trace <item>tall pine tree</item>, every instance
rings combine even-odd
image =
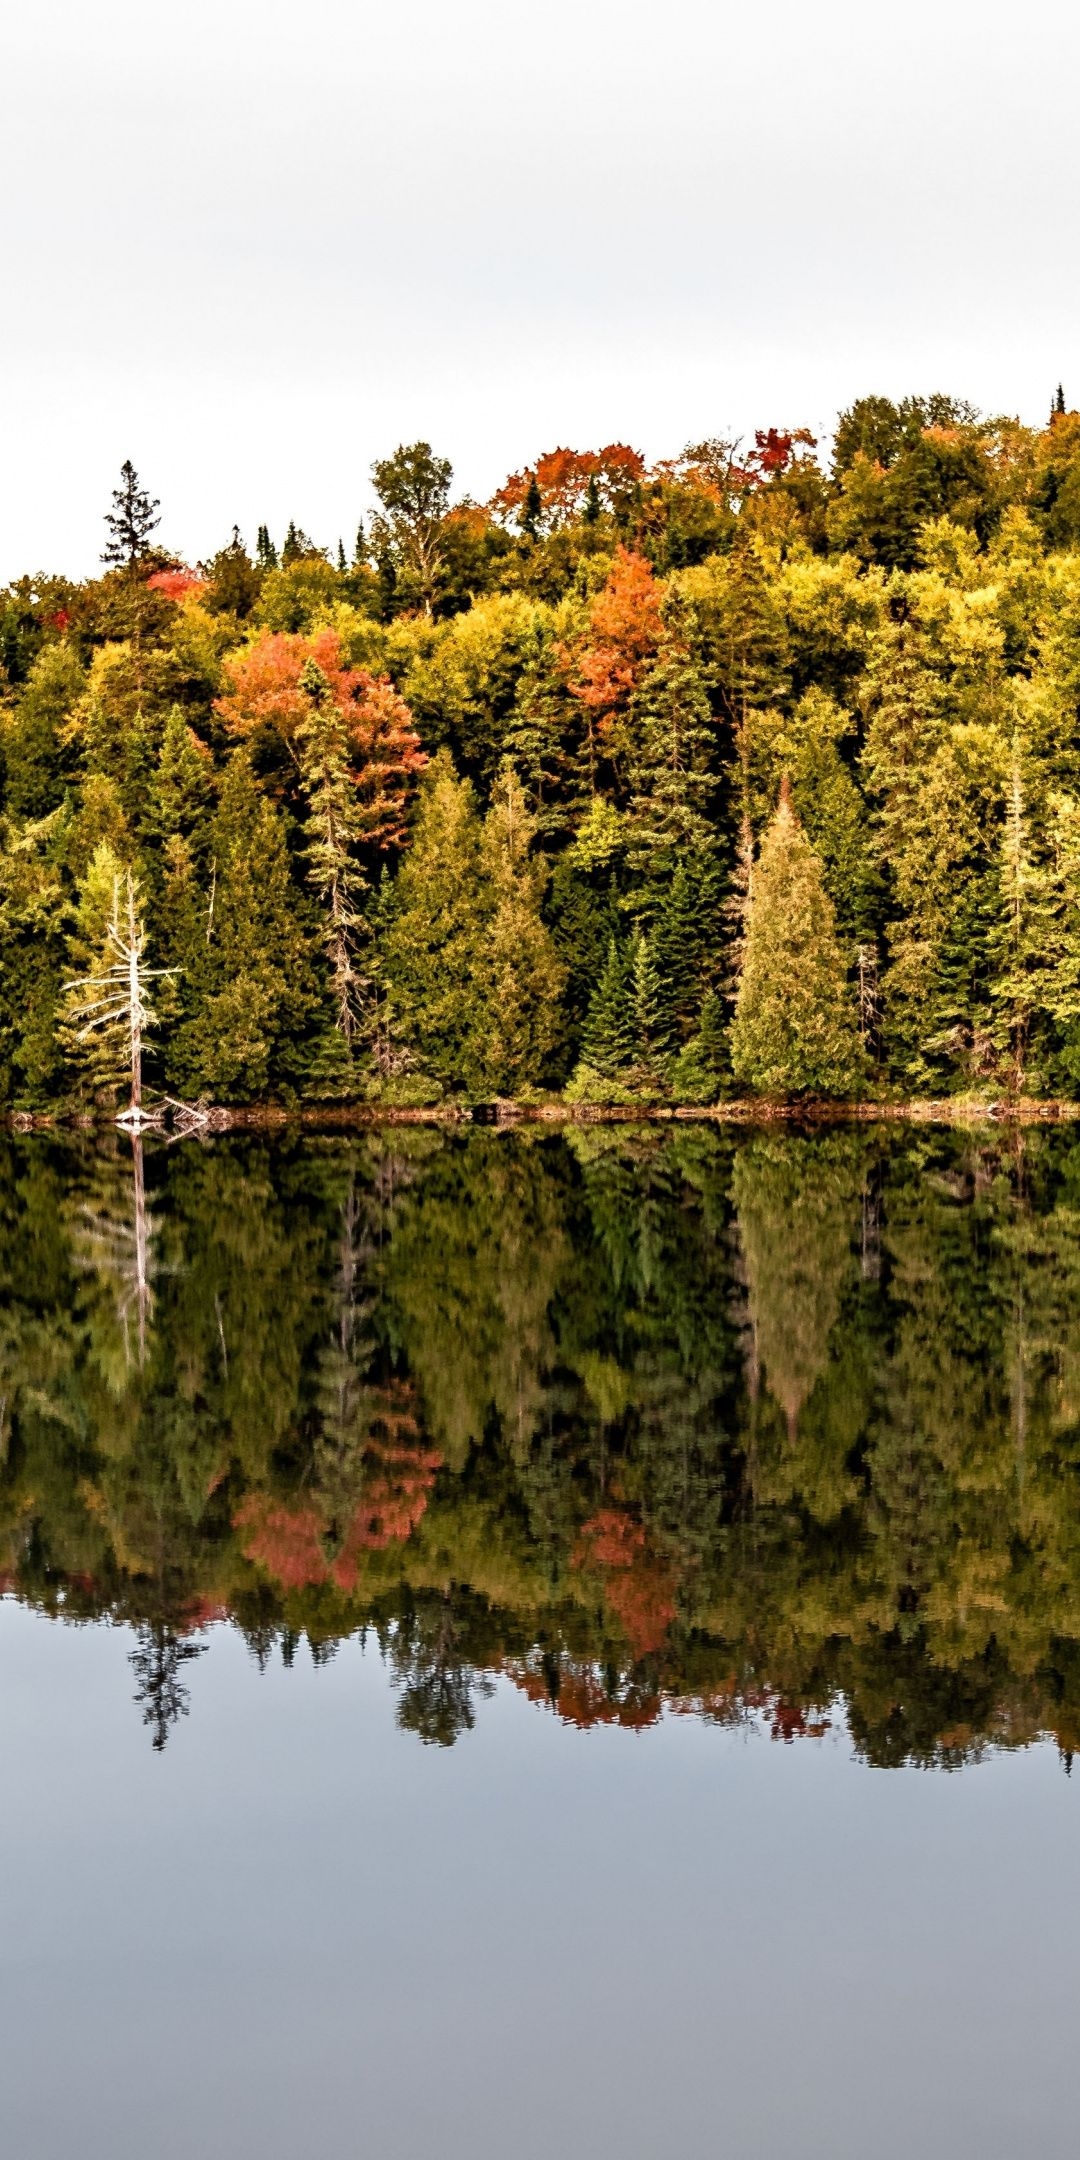
[[[756,867],[731,1045],[732,1063],[737,1078],[757,1093],[779,1097],[807,1093],[844,1097],[857,1089],[863,1076],[863,1056],[853,999],[820,864],[794,812],[785,785]]]

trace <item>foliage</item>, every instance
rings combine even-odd
[[[1037,430],[937,395],[857,400],[839,419],[828,470],[805,429],[763,426],[746,445],[714,435],[650,466],[632,446],[556,447],[520,467],[486,506],[454,498],[451,463],[425,441],[402,445],[373,468],[378,507],[348,548],[322,549],[297,523],[248,550],[238,529],[196,569],[158,547],[159,511],[129,464],[113,499],[105,575],[85,581],[26,575],[0,594],[0,1103],[56,1113],[86,1100],[88,1070],[58,1012],[66,946],[100,848],[138,882],[149,954],[175,973],[162,990],[150,1085],[242,1098],[413,1101],[562,1087],[700,1104],[741,1080],[772,1092],[845,1092],[865,1078],[883,1095],[1080,1093],[1080,418],[1060,401]],[[799,830],[767,938],[758,901],[778,879],[774,810],[783,785]],[[737,1001],[756,907],[753,990]]]

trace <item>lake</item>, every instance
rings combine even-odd
[[[1071,1763],[1080,1733],[1080,1141],[1067,1129],[738,1131],[692,1124],[518,1131],[392,1128],[357,1135],[164,1141],[37,1134],[0,1140],[0,1834],[4,1873],[0,2024],[5,2149],[21,2160],[284,2160],[331,2150],[372,2160],[850,2160],[1074,2153],[1080,1825]]]

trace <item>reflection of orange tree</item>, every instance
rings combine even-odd
[[[617,1508],[601,1509],[582,1525],[571,1563],[577,1568],[593,1570],[601,1575],[606,1603],[623,1630],[636,1659],[662,1648],[675,1612],[675,1582],[672,1568],[650,1549],[644,1525]]]
[[[563,1722],[585,1729],[600,1724],[615,1725],[624,1729],[642,1729],[659,1721],[663,1700],[655,1688],[641,1687],[632,1681],[620,1689],[612,1687],[611,1674],[592,1661],[563,1655],[555,1659],[537,1652],[524,1657],[507,1659],[502,1670],[529,1701],[553,1708]]]
[[[393,1382],[384,1388],[367,1390],[370,1422],[362,1450],[357,1453],[360,1490],[346,1497],[336,1479],[333,1488],[310,1491],[302,1501],[279,1499],[264,1490],[248,1493],[234,1516],[246,1557],[264,1569],[286,1591],[332,1583],[346,1595],[356,1590],[363,1553],[407,1541],[422,1520],[442,1457],[421,1443],[406,1386]]]

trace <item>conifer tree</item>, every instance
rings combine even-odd
[[[679,852],[706,853],[714,840],[710,811],[716,785],[714,769],[715,731],[700,669],[692,651],[693,619],[688,607],[675,596],[665,602],[663,634],[657,656],[632,698],[629,717],[632,857],[648,878],[670,875]]]
[[[445,1086],[479,1084],[483,1057],[477,1054],[490,1018],[485,1008],[483,962],[491,909],[482,874],[480,822],[471,785],[457,777],[449,752],[442,749],[425,772],[411,844],[396,882],[391,915],[382,939],[381,962],[395,1025],[427,1071]]]
[[[281,816],[260,793],[246,752],[236,751],[228,762],[211,836],[211,888],[207,900],[205,986],[197,1008],[172,1044],[173,1068],[183,1093],[208,1092],[224,1100],[257,1099],[273,1085],[294,1084],[303,1076],[304,1039],[316,1005],[310,938],[298,907]]]
[[[633,982],[628,955],[612,935],[604,969],[590,1002],[582,1037],[582,1062],[606,1078],[611,1078],[628,1068],[634,1060],[637,1032]]]
[[[655,1076],[663,1072],[677,1040],[670,985],[658,965],[653,941],[639,929],[631,951],[631,991],[633,1008],[635,1060]]]
[[[65,739],[67,723],[85,688],[86,676],[74,647],[66,640],[45,646],[35,660],[3,742],[7,808],[18,817],[38,821],[58,806],[75,768],[74,746]]]
[[[132,462],[126,459],[121,469],[121,486],[112,495],[113,509],[104,517],[109,535],[101,560],[108,565],[132,568],[148,555],[150,535],[159,524],[159,502],[144,491]]]
[[[146,796],[139,830],[144,841],[162,845],[169,836],[181,835],[189,839],[204,829],[210,803],[212,762],[195,737],[180,706],[173,705],[167,718],[155,769]]]
[[[992,939],[995,971],[991,992],[995,1013],[995,1043],[1007,1056],[1009,1084],[1014,1092],[1021,1093],[1026,1083],[1030,1034],[1034,1017],[1047,998],[1046,958],[1053,945],[1046,901],[1045,878],[1031,855],[1019,745],[1014,738],[1001,845],[1000,876],[1000,918]]]
[[[518,527],[528,539],[534,541],[538,540],[543,509],[543,501],[535,472],[530,475],[529,483],[522,500],[518,516]]]
[[[664,893],[650,934],[655,964],[667,988],[670,1011],[680,1036],[685,1040],[692,1031],[700,1002],[707,947],[717,910],[716,891],[718,880],[715,854],[678,859],[671,882]]]
[[[263,524],[258,527],[256,550],[257,567],[264,572],[278,567],[278,556],[276,548],[272,542],[267,525]]]
[[[482,862],[492,909],[484,956],[486,1026],[482,1060],[484,1082],[501,1094],[539,1082],[557,1044],[560,1026],[559,1003],[565,975],[540,910],[548,873],[544,861],[531,852],[536,826],[527,813],[523,792],[509,762],[500,773],[483,831]]]
[[[842,951],[836,935],[834,910],[824,887],[820,863],[795,815],[785,785],[756,869],[731,1045],[732,1063],[737,1078],[758,1093],[782,1096],[803,1093],[845,1095],[858,1087],[863,1074],[863,1055]]]
[[[309,710],[297,729],[303,786],[307,805],[304,830],[308,876],[324,913],[324,946],[328,957],[336,1026],[350,1048],[359,1022],[362,981],[355,962],[355,947],[360,920],[359,903],[366,884],[354,854],[358,835],[357,794],[350,768],[347,722],[328,679],[312,658],[301,669],[299,683]]]

